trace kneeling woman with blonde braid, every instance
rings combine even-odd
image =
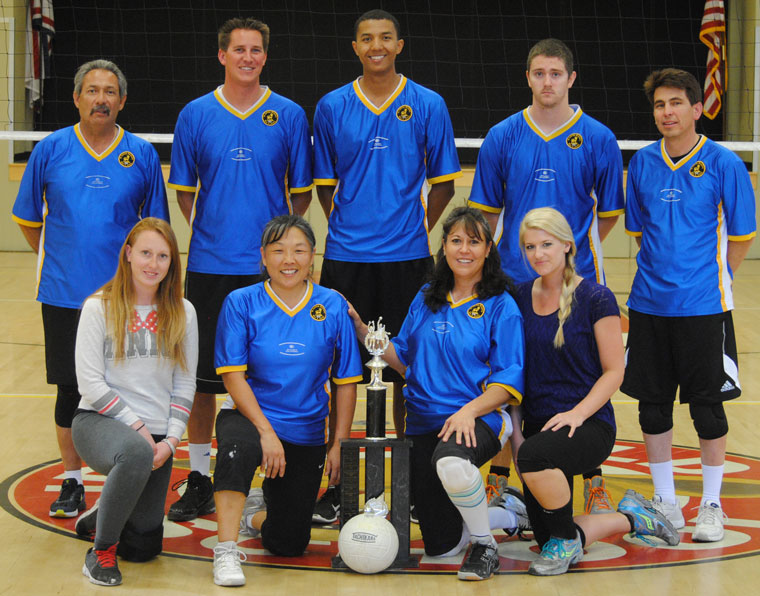
[[[671,545],[679,543],[679,535],[669,522],[645,499],[633,491],[627,491],[616,513],[572,517],[572,476],[597,467],[610,455],[615,442],[616,426],[610,398],[621,384],[624,370],[624,357],[619,311],[615,297],[609,289],[576,275],[574,267],[575,244],[570,226],[560,212],[549,207],[528,211],[520,227],[520,243],[527,259],[540,278],[518,285],[515,297],[524,319],[526,343],[525,391],[521,407],[512,409],[514,426],[513,445],[519,470],[524,481],[527,511],[535,537],[542,550],[528,571],[535,575],[559,575],[582,558],[584,545],[613,534],[627,531],[660,537]]]
[[[172,457],[184,432],[194,397],[198,341],[196,316],[193,306],[182,298],[181,266],[176,239],[168,223],[157,218],[146,218],[135,224],[122,247],[116,276],[84,304],[77,333],[75,354],[77,378],[82,397],[72,425],[72,437],[77,451],[92,469],[106,478],[99,502],[76,521],[76,532],[81,535],[94,535],[94,546],[86,555],[83,573],[95,584],[111,586],[122,583],[115,555],[130,561],[146,561],[162,551],[164,508],[172,465]]]

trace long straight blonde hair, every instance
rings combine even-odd
[[[168,244],[170,251],[170,264],[168,272],[157,288],[156,298],[158,326],[157,337],[159,353],[177,363],[186,370],[186,357],[184,347],[186,320],[186,314],[182,299],[181,266],[177,240],[169,224],[158,218],[149,217],[141,220],[132,228],[120,250],[118,267],[114,278],[103,286],[99,292],[104,305],[106,327],[114,342],[114,357],[116,361],[125,359],[125,340],[127,327],[134,323],[135,313],[135,291],[133,282],[131,264],[127,261],[126,246],[132,247],[141,233],[148,231],[158,232]]]
[[[575,262],[576,246],[572,230],[564,216],[558,210],[548,207],[532,209],[526,214],[521,223],[519,231],[519,239],[521,251],[525,254],[524,241],[525,231],[529,229],[541,230],[553,236],[562,242],[570,243],[570,249],[565,255],[565,265],[563,273],[563,283],[560,296],[558,313],[559,325],[553,341],[554,348],[561,348],[564,344],[563,325],[570,315],[572,310],[575,287]]]

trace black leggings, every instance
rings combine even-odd
[[[564,427],[556,431],[541,431],[543,424],[534,424],[524,423],[523,433],[526,439],[519,449],[518,456],[518,465],[521,473],[542,471],[549,469],[560,469],[567,478],[572,502],[573,476],[598,467],[604,462],[611,453],[614,446],[616,432],[610,425],[591,417],[576,429],[572,437],[568,437],[569,427]],[[536,540],[540,547],[552,536],[552,523],[542,507],[531,493],[528,487],[524,486],[526,506]]]
[[[272,553],[281,556],[301,556],[310,541],[311,520],[322,477],[326,449],[324,445],[297,445],[280,439],[285,453],[286,467],[284,477],[266,478],[262,485],[267,511],[267,517],[261,529],[262,545]],[[261,464],[262,454],[259,434],[255,426],[237,410],[220,410],[216,423],[217,448],[217,461],[214,476],[214,491],[230,490],[240,492],[247,495],[256,469]]]

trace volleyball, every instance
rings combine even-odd
[[[399,543],[396,531],[392,524],[383,517],[370,514],[361,514],[354,517],[346,523],[340,532],[338,542],[339,554],[347,566],[354,571],[364,574],[371,574],[380,572],[388,568],[395,559],[398,552]]]

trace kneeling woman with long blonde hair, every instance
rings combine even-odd
[[[122,582],[115,555],[131,561],[146,561],[162,551],[164,508],[171,471],[173,455],[185,429],[194,397],[198,342],[196,315],[193,306],[182,298],[181,267],[176,239],[168,222],[154,218],[145,218],[134,226],[122,247],[115,277],[85,302],[81,313],[76,342],[76,372],[82,398],[72,425],[72,436],[77,451],[92,469],[106,478],[99,502],[76,521],[76,532],[81,535],[94,535],[94,547],[87,552],[83,572],[96,585],[117,585]]]

